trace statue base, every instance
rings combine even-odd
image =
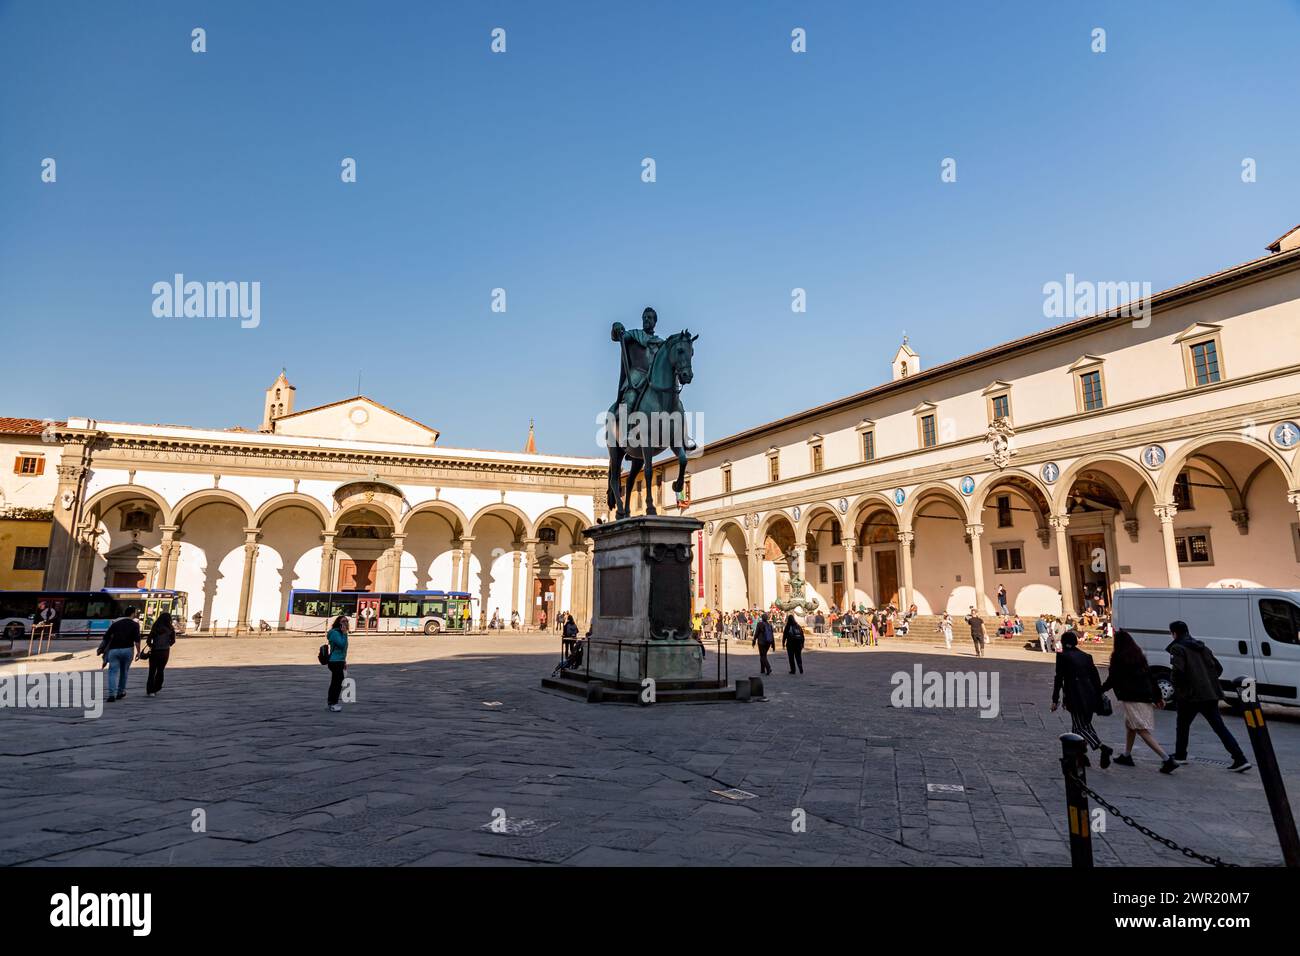
[[[707,661],[707,649],[692,633],[691,567],[694,535],[704,526],[699,520],[675,516],[638,516],[596,525],[583,532],[594,542],[594,607],[590,632],[582,643],[582,664],[544,681],[542,686],[597,701],[653,703],[657,702],[749,699],[752,687],[746,678],[743,694],[729,684],[725,646],[714,643],[717,660]],[[651,687],[653,700],[641,700]]]

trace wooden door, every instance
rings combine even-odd
[[[144,588],[146,585],[146,575],[137,571],[113,571],[111,588]]]
[[[877,606],[883,606],[891,604],[897,607],[899,598],[898,555],[896,550],[876,551]]]
[[[1082,613],[1087,603],[1087,596],[1091,594],[1099,587],[1105,592],[1107,585],[1104,534],[1085,534],[1071,537],[1070,542],[1074,575],[1075,601],[1076,612]],[[1094,568],[1100,564],[1100,571]]]
[[[545,611],[546,619],[548,626],[554,622],[556,612],[555,605],[555,580],[538,578],[534,582],[533,609],[533,625],[540,625],[543,610]]]
[[[339,562],[339,591],[348,591],[370,592],[374,590],[376,560],[356,560],[344,559]]]

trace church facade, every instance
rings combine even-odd
[[[114,586],[172,588],[188,592],[189,610],[201,613],[204,628],[240,630],[266,623],[283,627],[292,589],[380,591],[437,590],[469,592],[478,625],[498,611],[506,621],[516,612],[526,627],[563,609],[584,621],[589,614],[591,589],[590,552],[582,531],[604,512],[606,460],[537,454],[531,433],[524,453],[442,448],[437,431],[361,395],[296,412],[296,390],[283,373],[266,392],[260,430],[222,430],[73,419],[53,425],[47,437],[59,453],[45,584],[46,589],[95,589]]]
[[[693,464],[688,513],[706,522],[697,542],[700,575],[696,599],[721,610],[760,606],[788,596],[795,576],[826,606],[916,606],[922,614],[992,612],[1000,585],[1012,610],[1026,615],[1077,612],[1089,597],[1127,587],[1300,587],[1300,233],[1300,226],[1269,245],[1265,256],[1153,295],[1142,315],[1116,307],[926,370],[908,342],[897,351],[887,383],[711,443]]]

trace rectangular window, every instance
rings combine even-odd
[[[827,566],[823,564],[819,566],[819,583],[823,584],[827,583],[828,575]]]
[[[431,616],[444,617],[446,614],[446,607],[445,600],[440,598],[436,599],[426,599],[422,600],[422,609],[421,616]]]
[[[922,445],[927,448],[934,447],[937,443],[937,435],[935,417],[934,415],[926,415],[921,418],[922,440]]]
[[[812,471],[817,474],[823,470],[823,447],[820,445],[814,445],[812,448]]]
[[[1185,469],[1177,477],[1173,491],[1174,501],[1179,513],[1194,510],[1189,473]]]
[[[1010,419],[1009,395],[997,395],[992,400],[992,416],[994,420],[999,419]]]
[[[1293,645],[1300,644],[1300,608],[1288,601],[1268,598],[1259,600],[1259,608],[1264,628],[1269,637],[1276,642]]]
[[[874,431],[865,431],[862,436],[863,446],[863,461],[872,461],[876,456],[874,436]]]
[[[769,482],[778,482],[780,478],[779,460],[778,456],[774,455],[769,458]]]
[[[1100,371],[1092,371],[1080,375],[1083,411],[1093,411],[1103,408],[1104,404],[1101,375]]]
[[[998,527],[1003,528],[1012,527],[1014,523],[1011,504],[1011,500],[1009,495],[999,495],[996,500]]]
[[[43,474],[44,470],[44,458],[40,456],[22,455],[15,458],[14,474],[37,476]]]
[[[724,495],[732,493],[732,473],[730,468],[728,468],[723,470],[723,493]]]
[[[1216,344],[1214,339],[1191,346],[1194,379],[1198,386],[1215,383],[1220,380],[1220,372]]]
[[[995,546],[994,551],[996,572],[1007,573],[1022,572],[1024,568],[1023,549],[1018,546]]]
[[[1192,532],[1178,535],[1175,539],[1177,558],[1180,565],[1212,565],[1213,561],[1208,532]]]
[[[842,585],[844,582],[844,564],[837,563],[832,566],[832,583]]]
[[[44,570],[46,566],[46,561],[48,549],[44,547],[33,547],[19,546],[15,551],[14,570]]]
[[[830,528],[831,534],[831,544],[837,546],[842,543],[841,534],[841,530],[838,524],[832,524]]]

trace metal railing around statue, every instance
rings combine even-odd
[[[623,641],[602,640],[589,638],[561,638],[561,659],[551,676],[558,676],[564,671],[575,671],[583,669],[585,679],[590,680],[590,656],[587,652],[590,644],[617,646],[616,673],[623,677],[622,662],[625,651],[630,657],[635,654],[637,660],[636,679],[638,683],[648,675],[649,651],[667,646],[650,642],[631,645]],[[712,643],[714,649],[716,682],[719,687],[729,684],[729,653],[726,638],[719,636],[705,639],[702,635],[696,638],[707,656],[707,646]]]

